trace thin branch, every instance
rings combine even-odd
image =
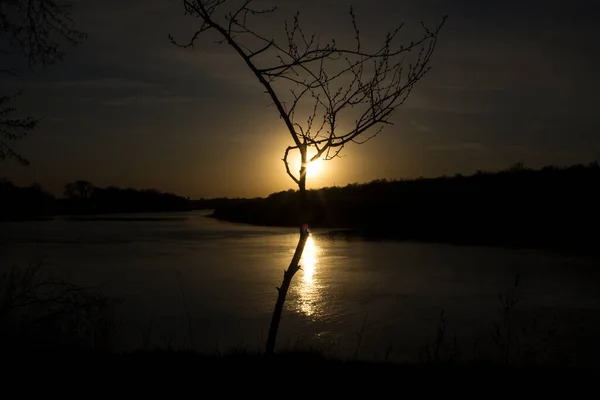
[[[291,146],[286,148],[283,159],[281,160],[285,163],[286,172],[297,185],[301,185],[299,180],[291,171],[289,165],[288,159],[289,153],[291,150],[298,149],[298,146]]]
[[[335,39],[323,43],[317,34],[307,32],[302,26],[299,12],[284,24],[284,38],[279,42],[274,36],[263,34],[250,26],[254,18],[266,13],[273,13],[275,9],[255,9],[255,0],[245,0],[225,15],[225,19],[219,22],[216,11],[234,2],[226,0],[185,0],[184,4],[186,13],[201,20],[199,28],[185,44],[179,44],[171,37],[172,41],[182,47],[191,47],[206,30],[214,30],[222,37],[221,43],[226,43],[235,50],[265,89],[292,137],[294,145],[287,148],[283,159],[287,173],[298,186],[301,179],[291,172],[288,161],[289,151],[296,150],[307,152],[307,148],[313,148],[317,151],[308,161],[314,161],[322,157],[329,159],[340,156],[340,152],[348,142],[362,144],[378,135],[386,125],[391,125],[390,119],[397,107],[401,106],[408,97],[414,86],[430,69],[430,62],[437,42],[437,38],[445,22],[446,16],[433,29],[421,23],[422,35],[404,43],[396,43],[404,24],[400,23],[385,35],[381,45],[369,50],[363,45],[357,16],[353,7],[349,10],[351,26],[354,37],[354,46],[339,46]],[[279,82],[293,86],[287,92],[292,96],[289,102],[274,88]],[[349,130],[338,133],[340,123],[347,122],[350,115],[355,117],[354,127]],[[301,111],[306,115],[301,124],[296,118]]]

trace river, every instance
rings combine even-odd
[[[597,258],[554,254],[547,251],[457,246],[437,244],[336,239],[316,230],[308,242],[302,262],[303,268],[294,278],[282,320],[278,346],[319,344],[346,355],[378,359],[415,360],[435,339],[442,309],[445,314],[447,341],[457,337],[462,344],[462,352],[479,338],[491,338],[496,323],[502,322],[502,308],[498,296],[512,286],[516,275],[520,275],[518,306],[530,320],[539,319],[545,321],[544,329],[562,328],[566,335],[591,331],[600,325],[600,264]],[[139,347],[148,340],[158,346],[192,347],[205,351],[239,348],[258,350],[264,345],[278,285],[293,253],[297,239],[296,229],[259,227],[223,222],[207,217],[208,212],[137,214],[77,220],[59,217],[46,221],[0,223],[0,269],[42,261],[45,269],[73,283],[95,285],[112,298],[118,299],[116,347],[126,350]]]

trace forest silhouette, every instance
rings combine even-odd
[[[364,184],[351,184],[344,187],[330,187],[309,191],[310,225],[314,228],[344,228],[336,234],[348,237],[357,236],[374,239],[394,239],[519,247],[550,248],[581,250],[593,250],[595,245],[593,232],[600,222],[598,207],[600,199],[596,186],[600,180],[600,168],[598,163],[560,168],[549,166],[536,170],[527,168],[520,163],[500,172],[478,172],[470,176],[456,175],[452,177],[425,178],[410,180],[377,180]],[[294,226],[294,212],[298,198],[292,190],[272,194],[266,198],[225,202],[215,209],[214,217],[228,221],[277,226]]]
[[[349,238],[356,236],[372,239],[395,239],[485,245],[583,250],[593,250],[595,245],[593,231],[600,222],[598,207],[600,199],[596,186],[600,180],[600,165],[595,163],[565,167],[549,166],[539,169],[531,169],[519,164],[498,172],[478,172],[468,176],[459,175],[405,180],[377,180],[362,184],[350,184],[343,187],[327,187],[308,191],[309,220],[311,228],[332,228],[331,235]],[[55,198],[39,185],[19,187],[3,179],[0,183],[0,220],[14,220],[49,217],[55,215],[93,215],[97,214],[204,210],[214,210],[211,216],[221,220],[267,226],[295,226],[299,191],[291,190],[274,193],[265,198],[219,198],[194,200],[154,189],[135,190],[112,187],[100,188],[81,180],[66,184],[63,198]]]
[[[57,198],[45,190],[38,183],[25,187],[20,187],[7,180],[0,180],[0,220],[10,220],[33,219],[62,215],[86,215],[124,213],[180,211],[188,211],[192,209],[192,203],[188,198],[169,193],[165,193],[155,189],[144,189],[140,190],[129,188],[124,189],[112,186],[106,187],[96,187],[88,181],[80,180],[65,185],[65,197]]]

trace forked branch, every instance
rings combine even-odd
[[[199,27],[186,42],[178,42],[170,35],[171,42],[187,49],[195,44],[204,31],[215,30],[223,38],[218,42],[230,45],[240,56],[266,90],[295,144],[287,148],[284,155],[285,170],[295,183],[299,184],[301,179],[292,173],[287,160],[291,150],[312,149],[309,162],[320,158],[329,159],[339,156],[345,145],[351,142],[361,144],[376,136],[389,124],[396,109],[406,101],[414,86],[430,69],[430,62],[436,46],[438,35],[447,17],[431,28],[421,22],[421,33],[412,40],[401,42],[399,36],[404,24],[400,24],[385,35],[381,45],[369,50],[364,45],[354,9],[350,7],[349,18],[354,44],[340,45],[334,38],[323,42],[317,33],[308,33],[302,26],[299,13],[284,23],[282,34],[264,33],[253,26],[261,15],[275,12],[276,8],[258,8],[255,0],[182,0],[186,14],[200,19]]]

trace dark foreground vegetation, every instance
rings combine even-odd
[[[584,386],[591,384],[598,371],[591,368],[545,367],[517,367],[491,363],[449,364],[430,365],[415,363],[400,363],[336,359],[328,357],[317,351],[295,350],[279,352],[272,356],[257,353],[233,352],[222,354],[206,354],[190,351],[156,350],[113,354],[106,354],[90,352],[72,352],[36,353],[33,357],[22,353],[20,358],[4,359],[16,367],[27,366],[34,362],[37,368],[45,368],[44,376],[67,375],[71,379],[81,376],[84,382],[102,382],[98,389],[135,387],[136,393],[151,391],[158,386],[170,386],[177,382],[177,390],[186,385],[200,392],[226,394],[235,392],[247,397],[252,393],[261,394],[267,390],[284,391],[289,379],[293,379],[294,390],[289,398],[300,398],[301,394],[337,397],[341,395],[363,396],[367,398],[387,398],[389,394],[418,389],[430,394],[439,393],[446,395],[456,392],[463,394],[491,390],[486,384],[494,384],[494,393],[535,388],[537,394],[559,386],[581,382]],[[56,359],[61,359],[60,373],[54,368]],[[268,394],[263,398],[277,398],[274,394]],[[581,391],[583,387],[578,385],[572,390]],[[82,384],[79,379],[73,385]]]
[[[352,393],[357,389],[375,391],[388,387],[397,387],[397,379],[403,378],[407,384],[412,377],[423,379],[458,379],[468,390],[476,378],[502,382],[506,385],[538,384],[549,379],[582,378],[598,369],[594,361],[599,349],[595,337],[585,344],[586,348],[580,354],[569,350],[564,354],[557,343],[546,340],[544,331],[526,331],[517,318],[518,284],[499,296],[501,312],[498,325],[493,329],[494,348],[489,352],[483,349],[461,353],[456,349],[456,339],[446,332],[446,323],[442,312],[436,332],[431,332],[429,344],[414,350],[420,354],[420,362],[388,362],[389,351],[379,359],[367,361],[356,356],[344,357],[333,347],[309,343],[301,343],[281,348],[273,357],[247,347],[203,353],[186,348],[160,347],[141,342],[139,350],[123,352],[115,350],[114,343],[119,327],[113,320],[118,301],[106,297],[95,288],[75,286],[49,275],[36,264],[24,269],[13,268],[0,276],[0,357],[15,370],[34,367],[48,376],[59,370],[61,374],[84,374],[86,379],[99,378],[93,371],[111,374],[116,379],[127,377],[125,385],[144,380],[141,391],[157,383],[147,379],[151,376],[164,380],[180,379],[194,375],[193,383],[209,375],[230,378],[271,379],[275,376],[297,378],[301,387],[323,390],[334,390],[338,393]],[[232,384],[224,384],[220,391],[252,389]],[[60,360],[60,369],[56,369],[56,360]],[[374,381],[384,386],[372,387]],[[111,378],[102,384],[116,382]],[[277,386],[278,382],[273,381],[268,386]],[[348,381],[352,376],[358,381]]]
[[[351,184],[344,187],[328,187],[308,192],[312,228],[340,228],[339,235],[358,235],[369,238],[392,238],[406,240],[449,242],[460,244],[470,244],[557,248],[576,250],[597,250],[594,228],[600,225],[600,191],[596,190],[600,182],[600,166],[596,163],[561,168],[550,166],[537,170],[529,169],[519,164],[500,172],[478,172],[472,175],[409,180],[378,180],[364,184]],[[214,217],[227,221],[276,226],[297,226],[296,216],[299,203],[297,192],[291,190],[273,194],[266,198],[235,201],[222,204],[215,209]]]

